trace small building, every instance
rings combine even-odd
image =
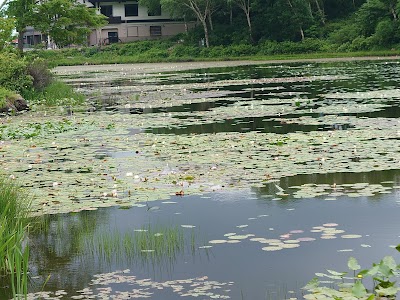
[[[142,6],[137,1],[115,0],[77,0],[89,7],[96,8],[98,12],[108,17],[108,24],[96,30],[92,31],[88,38],[88,46],[103,45],[119,42],[127,42],[139,40],[160,38],[173,36],[187,31],[188,27],[192,27],[193,23],[188,24],[184,21],[174,20],[165,12],[160,9],[156,12],[150,13],[146,7]],[[33,46],[47,41],[47,37],[36,31],[32,27],[28,27],[24,37],[24,42],[26,46]]]

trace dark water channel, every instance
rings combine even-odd
[[[393,246],[400,243],[399,221],[400,205],[400,170],[398,165],[391,170],[357,173],[336,173],[292,176],[267,184],[263,188],[223,191],[201,195],[174,196],[168,201],[156,201],[127,209],[113,208],[49,217],[45,232],[33,234],[30,239],[32,243],[32,291],[41,290],[44,280],[50,276],[42,290],[52,292],[63,290],[67,294],[61,299],[82,299],[94,295],[93,299],[113,299],[111,295],[119,295],[115,299],[143,298],[170,300],[182,298],[195,299],[302,299],[301,287],[318,273],[327,270],[346,271],[348,258],[354,255],[365,268],[389,254],[399,258]],[[330,105],[324,94],[347,93],[396,89],[400,80],[400,65],[396,62],[354,62],[352,63],[298,64],[275,66],[255,66],[187,71],[164,75],[156,80],[163,85],[193,83],[301,76],[344,76],[337,80],[317,80],[310,82],[260,83],[217,86],[232,93],[221,100],[131,111],[124,108],[125,100],[116,95],[112,105],[98,108],[122,114],[146,113],[150,114],[182,112],[195,113],[233,105],[238,101],[280,99],[292,106],[300,99],[303,103],[290,113],[277,116],[259,117],[240,117],[183,126],[147,128],[148,133],[182,135],[197,133],[240,132],[256,131],[283,134],[299,131],[304,132],[334,130],[348,130],[354,126],[347,124],[323,124],[315,125],[287,123],[286,119],[307,116],[317,119],[334,113],[314,113],[309,110]],[[180,236],[179,241],[173,240],[171,245],[160,252],[138,251],[118,245],[127,245],[123,237],[130,232],[137,234],[144,228],[149,232],[153,229],[152,236],[169,228],[173,229],[171,236]],[[399,118],[399,95],[379,100],[387,107],[377,111],[348,113],[352,116],[375,118]],[[328,195],[296,197],[296,190],[290,187],[313,183],[331,191],[333,186],[341,186],[345,193],[333,199]],[[250,240],[255,238],[286,240],[297,240],[298,246],[277,251],[265,251],[266,244]],[[359,187],[353,185],[364,183],[384,187],[372,195],[355,195]],[[333,226],[342,232],[328,239],[321,231],[320,226]],[[111,280],[94,283],[95,275],[113,272]],[[373,99],[349,98],[340,102],[369,103]],[[129,77],[110,83],[129,87]],[[277,185],[288,194],[277,199]],[[117,243],[110,236],[121,236]],[[239,238],[230,239],[233,233]],[[307,103],[306,99],[313,99],[312,103]]]

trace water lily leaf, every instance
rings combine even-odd
[[[385,256],[382,261],[382,262],[392,270],[396,270],[397,266],[397,265],[393,257],[391,256]]]
[[[212,240],[208,242],[211,244],[221,244],[226,243],[229,241],[225,240]]]
[[[319,279],[315,277],[307,283],[302,289],[307,290],[312,290],[318,287],[319,285]]]
[[[363,235],[353,234],[349,234],[347,235],[342,235],[341,237],[345,239],[352,239],[361,238],[362,236]]]
[[[262,250],[267,251],[278,251],[283,249],[282,247],[278,246],[266,246],[268,247],[263,247]]]
[[[327,269],[327,273],[328,272],[333,275],[338,276],[343,276],[348,273],[346,272],[339,272],[332,270]]]
[[[181,225],[182,228],[194,228],[197,226],[193,225]]]
[[[366,271],[368,272],[366,273],[367,275],[372,276],[376,275],[379,271],[380,266],[375,264],[373,267]]]
[[[361,281],[357,281],[353,286],[352,289],[352,293],[355,297],[359,298],[364,297],[367,293],[365,286],[363,285]]]
[[[395,296],[400,289],[400,288],[393,286],[391,287],[385,288],[379,287],[376,289],[375,290],[378,295],[383,296],[392,297],[390,296]]]
[[[348,264],[349,269],[355,271],[360,269],[361,267],[358,263],[356,259],[357,258],[351,257],[350,257],[348,261],[348,262],[347,266]]]

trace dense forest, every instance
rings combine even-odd
[[[198,19],[200,25],[189,36],[193,43],[197,43],[203,36],[205,46],[211,45],[254,44],[289,41],[301,41],[311,43],[325,43],[321,47],[326,47],[341,51],[353,51],[388,48],[393,47],[400,42],[399,20],[400,2],[396,0],[139,0],[142,4],[147,6],[151,9],[156,9],[161,6],[177,18],[183,16],[188,20]]]
[[[386,51],[386,55],[400,49],[400,0],[138,0],[140,4],[147,7],[150,13],[159,14],[161,9],[175,19],[185,21],[189,24],[197,24],[187,32],[169,40],[157,41],[143,41],[120,45],[111,45],[107,47],[77,50],[73,48],[67,53],[41,53],[40,56],[48,60],[54,59],[63,64],[118,62],[130,62],[202,59],[228,59],[236,57],[262,57],[280,54],[329,53],[360,52],[362,56],[371,51]],[[32,0],[7,0],[0,9],[0,50],[5,48],[12,38],[13,27],[22,34],[27,25],[32,25],[45,34],[49,34],[60,48],[70,45],[86,45],[87,35],[93,28],[99,28],[107,22],[105,17],[96,13],[94,9],[89,9],[84,5],[77,5],[75,0],[48,0],[44,5]],[[82,59],[75,62],[64,60],[67,56],[71,57],[82,56]],[[53,18],[42,18],[43,15],[49,15]]]

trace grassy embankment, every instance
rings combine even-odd
[[[55,78],[48,68],[47,62],[45,60],[38,58],[33,55],[22,57],[18,53],[4,51],[0,53],[0,110],[12,109],[14,102],[22,96],[32,108],[32,105],[39,105],[52,106],[81,104],[85,101],[84,96],[74,91],[73,88]]]
[[[101,64],[141,63],[162,62],[207,61],[246,60],[257,60],[264,61],[273,60],[339,58],[374,56],[391,56],[400,54],[400,50],[396,49],[386,49],[371,51],[345,52],[337,52],[335,47],[330,47],[318,40],[307,40],[303,42],[267,42],[257,45],[251,45],[245,44],[225,46],[216,46],[208,48],[179,44],[172,40],[156,40],[152,41],[141,41],[123,44],[114,44],[100,48],[96,47],[73,48],[50,51],[41,50],[32,52],[27,55],[36,55],[44,59],[52,66],[68,65]]]

